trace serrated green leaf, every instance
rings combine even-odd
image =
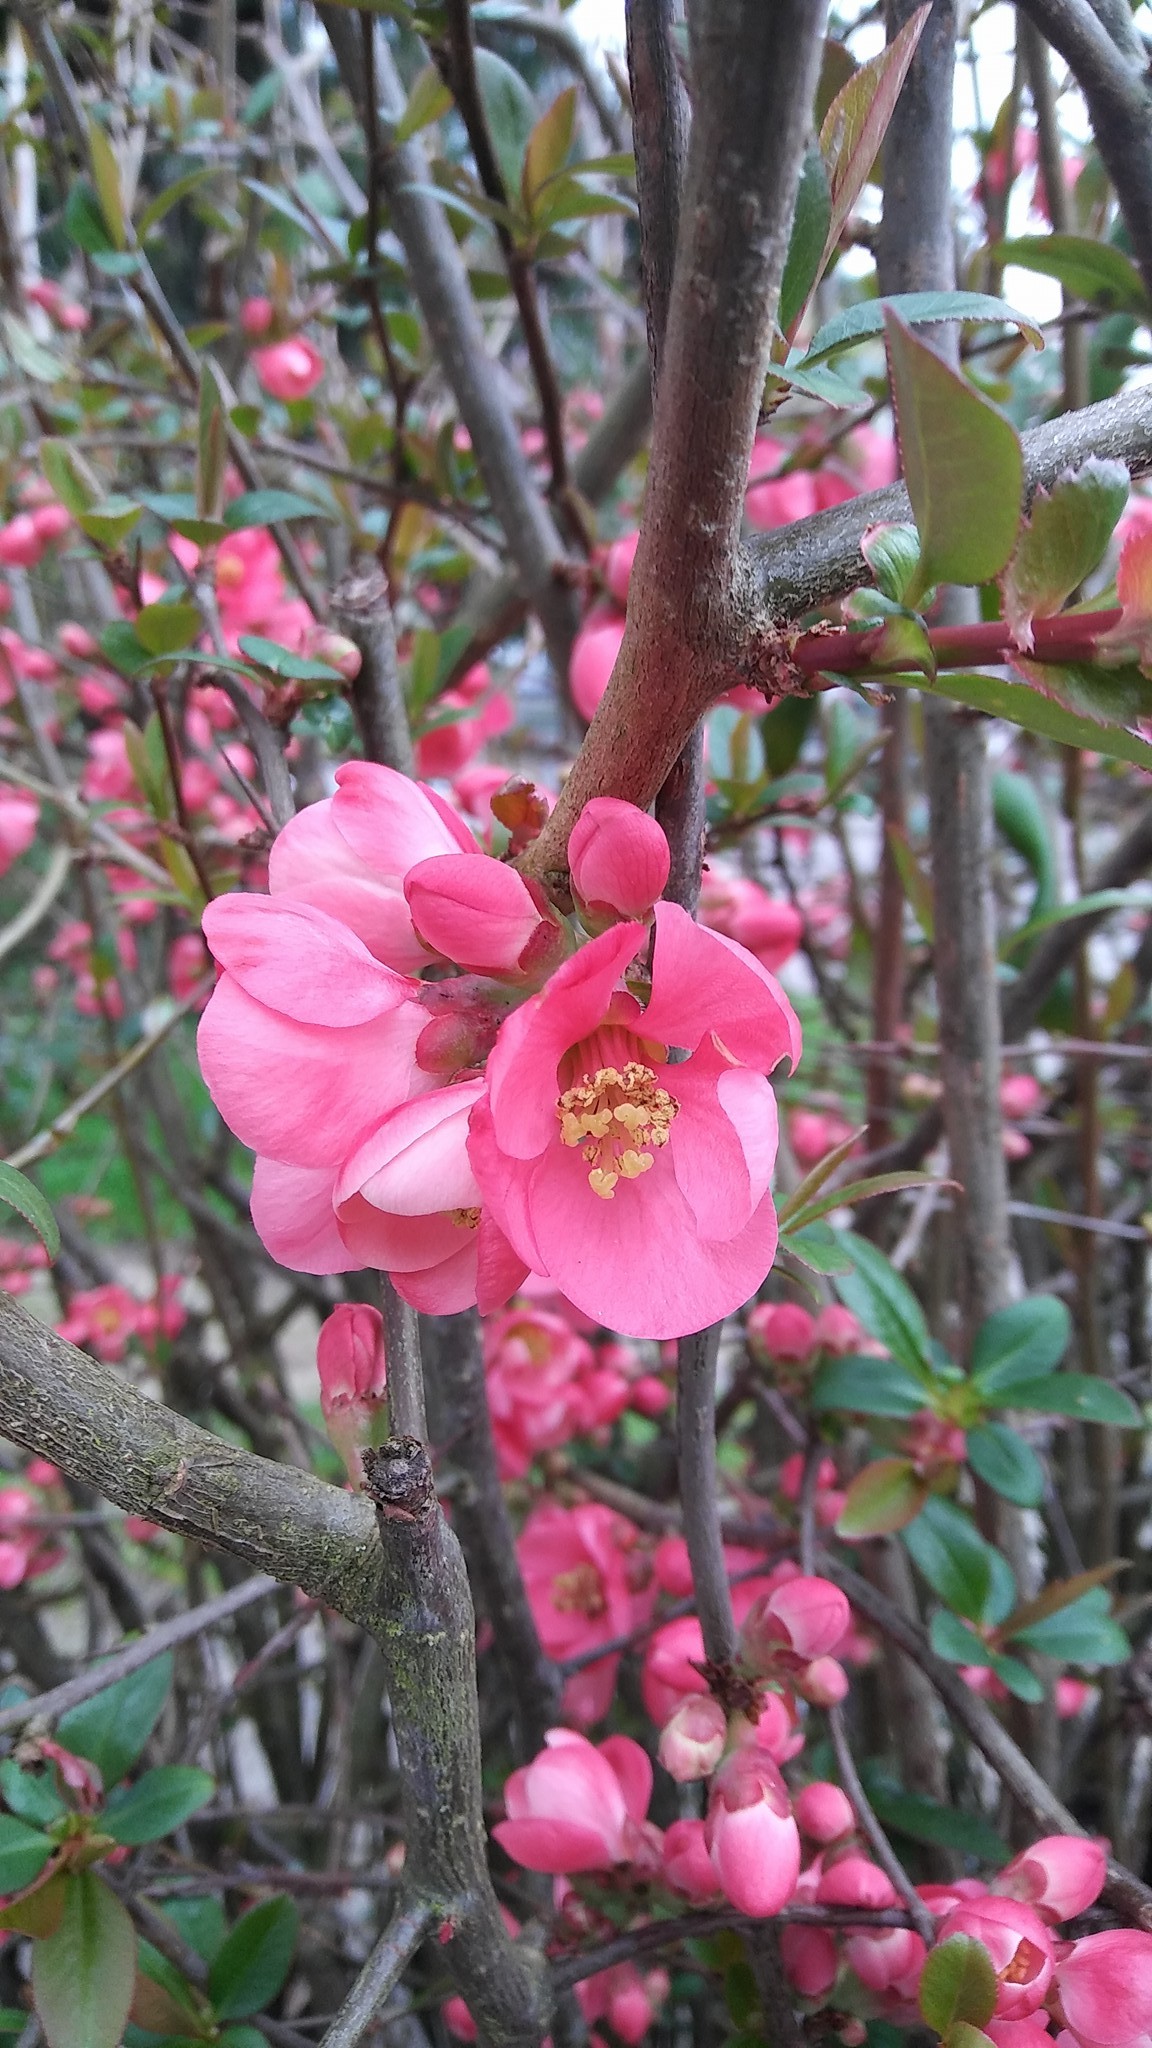
[[[56,1843],[40,1830],[6,1814],[0,1814],[0,1894],[8,1894],[22,1890],[34,1882],[56,1849]]]
[[[63,1746],[98,1765],[107,1791],[128,1772],[143,1750],[162,1711],[171,1686],[173,1663],[171,1652],[164,1653],[67,1712],[58,1723],[57,1736]]]
[[[243,654],[256,665],[283,679],[327,682],[335,687],[341,685],[345,678],[327,664],[307,658],[260,636],[244,635],[239,637],[238,644]]]
[[[1001,267],[1010,264],[1057,279],[1069,292],[1109,310],[1147,314],[1148,301],[1138,272],[1130,259],[1117,246],[1103,240],[1063,233],[1018,237],[999,242],[991,252],[994,262]]]
[[[922,1410],[925,1404],[925,1390],[922,1383],[907,1373],[897,1360],[864,1356],[828,1358],[813,1377],[808,1402],[814,1413],[836,1411],[906,1419]]]
[[[941,1600],[958,1615],[977,1624],[987,1621],[993,1586],[993,1551],[963,1509],[936,1496],[929,1500],[917,1522],[903,1531],[903,1540],[924,1579]]]
[[[982,1943],[973,1937],[960,1935],[952,1937],[933,1948],[926,1959],[920,1978],[918,1998],[921,2013],[928,2024],[943,2036],[959,2022],[980,2027],[993,2016],[999,1991],[999,1982],[991,1957]]]
[[[60,1250],[60,1232],[51,1208],[37,1187],[24,1175],[6,1163],[0,1162],[0,1203],[17,1211],[37,1234],[51,1259],[55,1260]]]
[[[920,563],[906,602],[914,606],[918,596],[935,584],[979,585],[997,576],[1011,557],[1019,528],[1023,485],[1023,460],[1019,436],[1009,420],[930,347],[916,338],[911,329],[889,305],[884,316],[893,396],[906,483],[921,544]]]
[[[920,325],[938,326],[952,321],[961,324],[1009,324],[1018,327],[1038,348],[1043,346],[1043,336],[1035,323],[1002,300],[979,292],[927,292],[889,295],[886,299],[862,300],[835,315],[818,332],[802,360],[788,369],[807,373],[844,350],[883,333],[890,313],[910,329]]]
[[[250,1910],[236,1923],[212,1964],[209,1979],[209,1993],[219,2020],[244,2018],[261,2010],[280,1991],[290,1968],[298,1931],[298,1911],[293,1901],[284,1896],[272,1898]]]
[[[1056,1374],[1035,1381],[1019,1382],[997,1391],[992,1405],[1062,1416],[1124,1428],[1141,1427],[1143,1418],[1135,1405],[1125,1393],[1106,1380],[1083,1374]]]
[[[823,1223],[819,1222],[798,1231],[781,1232],[779,1243],[781,1252],[787,1253],[810,1270],[829,1276],[845,1273],[851,1270],[851,1262],[840,1245],[839,1234]]]
[[[967,1432],[966,1445],[967,1462],[974,1473],[1002,1497],[1021,1507],[1036,1507],[1044,1497],[1045,1477],[1043,1468],[1033,1449],[1013,1430],[1001,1423],[976,1425]]]
[[[1128,499],[1129,479],[1125,464],[1092,457],[1076,470],[1063,473],[1049,490],[1038,490],[1022,525],[1014,553],[1000,580],[1005,615],[1018,646],[1026,650],[1032,645],[1031,620],[1055,614],[1090,573],[1097,568]]]
[[[929,1347],[928,1331],[919,1301],[882,1252],[872,1243],[851,1233],[842,1233],[840,1243],[853,1262],[853,1273],[834,1282],[841,1301],[913,1376],[923,1378]]]
[[[1118,726],[1086,716],[1025,683],[977,672],[941,672],[934,679],[921,676],[887,677],[887,682],[896,686],[911,685],[948,700],[1007,721],[1040,736],[1078,749],[1095,751],[1152,772],[1152,744]]]
[[[223,524],[229,532],[248,528],[263,527],[304,517],[331,520],[332,514],[324,507],[298,493],[274,488],[267,488],[243,493],[224,507]]]
[[[414,80],[403,112],[395,128],[395,139],[398,144],[406,141],[449,111],[452,105],[452,95],[434,64],[428,63],[421,68]]]
[[[125,1908],[94,1872],[86,1871],[69,1879],[62,1918],[55,1934],[33,1944],[32,1983],[36,2012],[50,2048],[117,2048],[130,2008],[135,1981],[136,1935]]]
[[[802,167],[788,251],[780,291],[778,324],[785,336],[790,337],[820,276],[832,217],[832,195],[824,157],[819,147],[813,145],[807,152]]]
[[[160,1766],[147,1772],[132,1785],[117,1792],[107,1803],[102,1816],[102,1827],[120,1843],[133,1846],[160,1839],[180,1826],[213,1796],[214,1780],[208,1772],[193,1766]]]
[[[911,1461],[904,1458],[881,1458],[871,1462],[854,1478],[847,1490],[844,1505],[835,1525],[837,1534],[848,1542],[905,1530],[921,1513],[928,1495],[927,1483],[917,1473]]]

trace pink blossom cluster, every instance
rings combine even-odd
[[[32,1287],[34,1273],[47,1267],[49,1263],[46,1248],[37,1241],[24,1241],[6,1236],[0,1236],[0,1290],[12,1295],[24,1294]]]
[[[598,1323],[627,1337],[673,1337],[731,1314],[753,1295],[772,1263],[778,1234],[771,1192],[777,1112],[768,1074],[800,1053],[799,1025],[786,995],[754,955],[655,896],[670,858],[660,826],[633,807],[602,798],[585,807],[570,853],[574,899],[588,909],[588,924],[566,919],[514,867],[481,851],[464,821],[431,789],[374,764],[351,762],[336,771],[337,793],[300,813],[280,832],[269,857],[269,895],[218,896],[204,912],[203,931],[222,972],[199,1029],[201,1069],[225,1122],[257,1153],[251,1212],[266,1246],[282,1263],[311,1273],[381,1267],[411,1304],[431,1312],[499,1308],[534,1273]]]
[[[158,1342],[174,1339],[183,1327],[187,1316],[179,1295],[181,1282],[178,1275],[162,1275],[157,1293],[145,1301],[120,1284],[110,1283],[75,1292],[70,1298],[66,1315],[55,1324],[58,1334],[107,1363],[119,1363],[134,1344],[151,1351]]]
[[[647,1370],[633,1347],[613,1340],[594,1345],[562,1315],[523,1303],[485,1320],[484,1349],[488,1397],[502,1479],[521,1478],[541,1453],[562,1447],[574,1437],[602,1435],[629,1407],[651,1417],[662,1412],[672,1398],[667,1382]]]
[[[8,1483],[7,1474],[0,1488],[0,1589],[9,1590],[50,1570],[61,1561],[64,1553],[39,1523],[47,1505],[37,1494],[58,1482],[59,1474],[45,1459],[31,1459],[25,1469],[23,1483]]]

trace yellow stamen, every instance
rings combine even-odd
[[[557,1104],[562,1144],[580,1149],[589,1165],[588,1181],[593,1192],[606,1201],[613,1198],[619,1179],[635,1180],[652,1168],[654,1152],[665,1146],[680,1104],[656,1079],[653,1069],[641,1062],[629,1059],[623,1066],[601,1066],[562,1093]]]

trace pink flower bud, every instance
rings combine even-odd
[[[1057,1966],[1056,1981],[1063,2016],[1079,2048],[1146,2048],[1152,2011],[1152,1934],[1125,1929],[1108,1931],[1079,1940]]]
[[[323,628],[311,635],[307,643],[307,651],[310,657],[336,670],[348,681],[353,681],[359,675],[363,659],[361,651],[348,637]]]
[[[261,385],[270,396],[284,402],[297,401],[307,398],[325,375],[323,358],[313,344],[300,336],[295,336],[253,351],[251,360]]]
[[[658,1750],[659,1760],[677,1782],[686,1783],[709,1777],[723,1757],[727,1736],[727,1716],[719,1701],[710,1695],[685,1698],[676,1709],[661,1733]]]
[[[322,1324],[317,1343],[317,1365],[320,1381],[322,1410],[331,1440],[345,1462],[353,1482],[359,1483],[363,1476],[360,1452],[369,1441],[385,1394],[387,1369],[382,1315],[368,1304],[340,1304]]]
[[[60,626],[58,636],[60,644],[64,652],[78,660],[90,660],[98,654],[98,644],[88,630],[75,621],[66,621]]]
[[[532,967],[542,980],[563,947],[563,931],[540,895],[514,869],[488,857],[446,854],[416,863],[404,878],[404,892],[418,936],[425,945],[472,972],[521,982]]]
[[[739,1749],[726,1759],[713,1780],[706,1832],[712,1862],[724,1894],[738,1910],[755,1917],[768,1917],[778,1912],[792,1895],[800,1870],[800,1840],[787,1789],[777,1766],[758,1748]]]
[[[1103,1886],[1107,1868],[1106,1845],[1099,1839],[1059,1835],[1041,1839],[1016,1856],[995,1878],[992,1889],[997,1894],[1029,1903],[1046,1922],[1054,1923],[1076,1917],[1095,1901]]]
[[[831,1844],[855,1829],[855,1815],[851,1803],[840,1787],[824,1781],[817,1781],[803,1788],[795,1799],[795,1814],[802,1834],[811,1841],[824,1845]]]
[[[569,668],[569,686],[574,704],[581,717],[590,722],[606,689],[624,638],[624,624],[622,620],[594,616],[582,628],[573,645]]]
[[[89,310],[78,302],[65,300],[60,303],[56,316],[58,326],[65,331],[78,332],[86,331],[92,321]]]
[[[754,1357],[761,1363],[807,1363],[815,1354],[817,1347],[817,1325],[811,1314],[800,1305],[788,1303],[760,1303],[750,1313],[747,1320],[748,1343]]]
[[[6,566],[33,567],[39,562],[44,552],[45,544],[38,533],[32,516],[22,512],[0,529],[0,563]]]
[[[828,1930],[804,1925],[788,1925],[781,1930],[780,1939],[781,1962],[788,1981],[802,1998],[823,1999],[835,1982],[840,1967],[835,1938]]]
[[[626,606],[633,564],[640,536],[638,530],[621,536],[609,546],[604,566],[605,583],[612,597],[622,608]]]
[[[816,1896],[820,1904],[877,1909],[885,1909],[899,1904],[894,1888],[885,1873],[863,1853],[856,1852],[843,1857],[823,1871],[818,1884]]]
[[[841,1703],[848,1693],[849,1679],[842,1665],[833,1657],[822,1657],[811,1661],[795,1679],[796,1689],[810,1704],[826,1708]]]
[[[240,324],[243,332],[251,338],[258,338],[268,332],[274,321],[274,308],[271,300],[265,296],[253,296],[243,302],[240,312]]]
[[[70,528],[71,516],[63,504],[53,501],[36,508],[31,515],[33,526],[40,540],[46,544],[61,539]]]
[[[840,1304],[829,1304],[822,1309],[816,1319],[815,1340],[819,1349],[838,1355],[847,1355],[857,1350],[863,1341],[865,1332],[853,1312]]]
[[[1000,1106],[1004,1116],[1014,1119],[1022,1119],[1036,1114],[1043,1100],[1043,1091],[1037,1079],[1031,1074],[1005,1076],[1001,1082],[999,1092]]]
[[[568,854],[573,890],[588,928],[601,931],[619,919],[646,918],[665,887],[671,867],[667,838],[656,820],[632,804],[609,798],[595,798],[586,804],[570,836]]]
[[[1034,1910],[1014,1899],[991,1896],[961,1905],[940,1924],[936,1940],[941,1943],[958,1934],[978,1940],[988,1952],[999,1982],[994,2016],[1007,2020],[1022,2019],[1043,2005],[1053,1975],[1054,1955],[1051,1935]]]
[[[715,1899],[720,1888],[708,1850],[705,1835],[705,1824],[699,1820],[684,1820],[673,1823],[665,1832],[663,1844],[662,1871],[665,1882],[674,1890],[694,1903],[701,1904]]]
[[[643,1375],[631,1385],[630,1406],[642,1415],[654,1419],[666,1411],[672,1400],[671,1390],[665,1383],[654,1375]]]
[[[742,1654],[755,1670],[771,1671],[782,1649],[807,1663],[832,1653],[848,1632],[852,1615],[845,1595],[831,1582],[814,1576],[798,1575],[779,1585],[752,1609],[744,1623],[741,1639]]]

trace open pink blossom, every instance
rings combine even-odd
[[[6,873],[9,868],[33,843],[39,819],[39,803],[35,798],[13,791],[4,791],[0,796],[0,875]]]
[[[559,1660],[580,1654],[629,1631],[646,1617],[652,1603],[647,1590],[637,1583],[635,1568],[639,1532],[625,1517],[598,1503],[586,1503],[570,1509],[545,1501],[530,1513],[515,1547],[544,1651]],[[605,1715],[611,1703],[620,1654],[616,1653],[592,1662],[570,1681],[565,1693],[566,1712],[586,1726]]]
[[[257,376],[265,391],[272,397],[285,402],[297,401],[308,397],[324,376],[324,359],[311,342],[298,335],[252,350],[251,360]]]
[[[710,869],[704,879],[700,903],[701,921],[751,951],[770,972],[775,972],[797,951],[803,936],[803,920],[795,905],[772,898],[762,886],[749,878]]]
[[[589,929],[605,928],[620,919],[646,918],[666,886],[670,869],[670,852],[666,836],[658,821],[634,805],[612,798],[594,798],[585,805],[570,836],[568,854],[573,891]]]
[[[483,1214],[466,1147],[468,1116],[484,1087],[479,1079],[446,1087],[395,1108],[345,1163],[334,1185],[333,1202],[341,1238],[357,1264],[387,1270],[402,1298],[425,1313],[452,1314],[479,1301],[482,1311],[502,1305],[527,1272],[495,1225]]]
[[[1119,1928],[1080,1939],[1056,1966],[1056,1986],[1065,2024],[1081,2048],[1148,2048],[1152,2040],[1152,1934]]]
[[[404,878],[415,865],[436,856],[479,853],[469,829],[436,793],[382,765],[352,761],[336,770],[337,793],[299,812],[279,833],[269,856],[269,888],[273,897],[289,896],[323,910],[350,928],[377,959],[400,972],[417,973],[428,964],[429,953],[416,936],[404,890]]]
[[[628,1737],[614,1736],[597,1748],[571,1729],[554,1729],[545,1736],[546,1746],[526,1767],[512,1773],[505,1786],[506,1820],[493,1829],[494,1836],[512,1859],[527,1868],[559,1875],[604,1869],[631,1861],[646,1814],[652,1786],[652,1767],[643,1749]]]
[[[504,1021],[488,1064],[486,1097],[473,1110],[469,1148],[479,1187],[502,1230],[530,1269],[550,1279],[575,1305],[623,1335],[667,1338],[705,1327],[740,1307],[760,1284],[776,1253],[777,1227],[770,1189],[777,1130],[775,1098],[766,1076],[783,1059],[800,1055],[799,1026],[791,1005],[766,970],[730,942],[697,926],[678,905],[657,904],[651,995],[645,1008],[620,982],[647,932],[643,925],[624,923],[594,939],[554,974],[544,991]],[[675,1046],[690,1054],[678,1064],[668,1056]]]
[[[1054,1956],[1051,1933],[1033,1910],[1016,1899],[992,1896],[959,1905],[939,1926],[937,1938],[941,1944],[957,1934],[978,1940],[989,1954],[998,1980],[995,2017],[1011,2020],[1025,2018],[1043,2005],[1053,1976]]]
[[[725,1896],[740,1911],[758,1918],[777,1913],[793,1893],[800,1869],[800,1840],[787,1788],[777,1766],[765,1752],[755,1747],[736,1750],[727,1758],[713,1779],[706,1827],[711,1858]]]
[[[1059,1835],[1040,1839],[1021,1852],[996,1876],[991,1889],[996,1893],[1029,1903],[1045,1922],[1056,1923],[1076,1917],[1094,1903],[1103,1886],[1107,1871],[1106,1845],[1099,1838]]]

